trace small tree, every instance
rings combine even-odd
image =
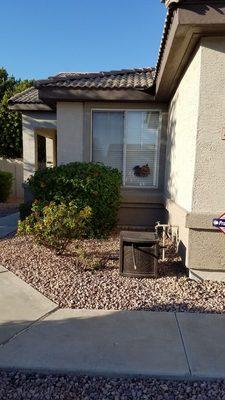
[[[22,118],[20,112],[13,112],[9,110],[8,103],[9,98],[14,95],[32,86],[33,81],[25,80],[16,80],[13,76],[9,76],[7,72],[4,68],[0,68],[0,157],[11,158],[16,158],[22,156]]]

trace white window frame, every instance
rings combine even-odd
[[[149,108],[143,109],[124,109],[118,108],[120,109],[114,108],[91,108],[91,125],[90,156],[90,162],[94,161],[93,160],[93,113],[97,111],[104,112],[124,112],[124,138],[126,137],[127,121],[127,112],[131,111],[136,112],[159,112],[159,119],[158,138],[156,146],[155,169],[154,185],[150,186],[133,186],[125,185],[125,175],[124,171],[126,172],[125,164],[126,162],[126,154],[124,157],[124,152],[126,145],[125,140],[123,140],[123,160],[122,183],[122,187],[130,189],[158,189],[159,185],[159,170],[160,164],[159,166],[160,156],[161,135],[162,125],[162,110],[158,109],[147,109]]]

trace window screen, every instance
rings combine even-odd
[[[93,112],[93,153],[92,158],[94,162],[100,162],[104,164],[112,167],[117,168],[122,171],[123,167],[123,147],[124,125],[124,116],[123,112]]]
[[[158,111],[93,111],[93,141],[92,158],[94,162],[100,162],[104,164],[121,170],[123,175],[123,185],[129,187],[157,187],[157,180],[159,157],[158,140],[159,142],[159,117],[160,115]]]
[[[125,161],[124,176],[125,186],[155,186],[156,184],[158,162],[157,158],[158,154],[158,140],[159,118],[159,112],[148,112],[130,111],[127,112],[125,138]]]

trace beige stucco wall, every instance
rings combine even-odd
[[[201,62],[201,52],[200,47],[195,53],[179,84],[170,104],[169,110],[167,134],[167,141],[165,181],[165,188],[164,192],[165,200],[165,205],[168,211],[168,219],[169,223],[179,227],[179,251],[186,266],[188,266],[189,252],[189,230],[186,226],[186,217],[188,212],[192,210],[193,194],[193,183],[195,171],[196,140],[198,125],[199,101],[200,78]]]
[[[178,205],[188,211],[192,210],[192,203],[193,183],[195,163],[195,154],[199,107],[200,70],[201,66],[201,50],[198,49],[184,75],[170,104],[168,126],[167,150],[165,182],[165,194],[167,198],[173,201]]]
[[[83,111],[83,102],[58,102],[57,105],[57,162],[59,165],[68,163],[74,161],[83,161],[83,124],[84,120]]]
[[[201,75],[200,90],[199,113],[197,143],[194,185],[193,192],[193,211],[202,212],[214,212],[219,215],[225,211],[225,140],[221,140],[222,129],[225,128],[225,38],[214,37],[210,38],[204,37],[201,42]]]
[[[186,210],[178,205],[173,201],[171,200],[166,198],[165,201],[165,206],[168,213],[168,223],[172,225],[173,226],[178,226],[179,228],[179,246],[178,250],[183,262],[187,267],[188,265],[188,261],[189,239],[189,230],[186,226],[187,210]]]
[[[225,142],[222,138],[222,131],[225,126],[225,115],[224,115],[225,103],[225,38],[215,37],[204,37],[201,42],[201,74],[198,129],[197,139],[195,171],[193,191],[193,205],[192,209],[193,215],[198,214],[198,219],[195,226],[191,220],[189,251],[190,255],[189,260],[190,267],[195,271],[207,270],[220,271],[225,271],[225,235],[212,227],[212,219],[221,215],[225,210]],[[198,222],[201,216],[202,223]]]
[[[210,278],[210,270],[215,276],[215,271],[225,271],[225,236],[212,227],[212,219],[221,215],[225,210],[225,159],[224,155],[225,149],[225,141],[221,140],[222,130],[225,126],[225,119],[224,115],[225,103],[225,38],[215,37],[203,37],[198,48],[183,77],[171,102],[168,130],[168,141],[165,186],[165,196],[172,223],[179,225],[181,243],[185,245],[185,262],[191,271],[207,271],[206,277]],[[182,206],[183,214],[179,211]]]

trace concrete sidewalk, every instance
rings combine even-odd
[[[54,303],[49,300],[34,289],[5,268],[0,265],[0,346],[5,343],[17,334],[22,331],[57,307]]]
[[[9,234],[17,230],[17,228],[19,217],[19,213],[14,213],[0,218],[0,238],[3,238]]]
[[[225,315],[200,314],[163,312],[84,310],[58,309],[56,305],[4,268],[0,269],[0,369],[19,369],[31,371],[58,373],[91,374],[118,376],[140,375],[152,377],[164,377],[181,379],[216,378],[225,378]]]

